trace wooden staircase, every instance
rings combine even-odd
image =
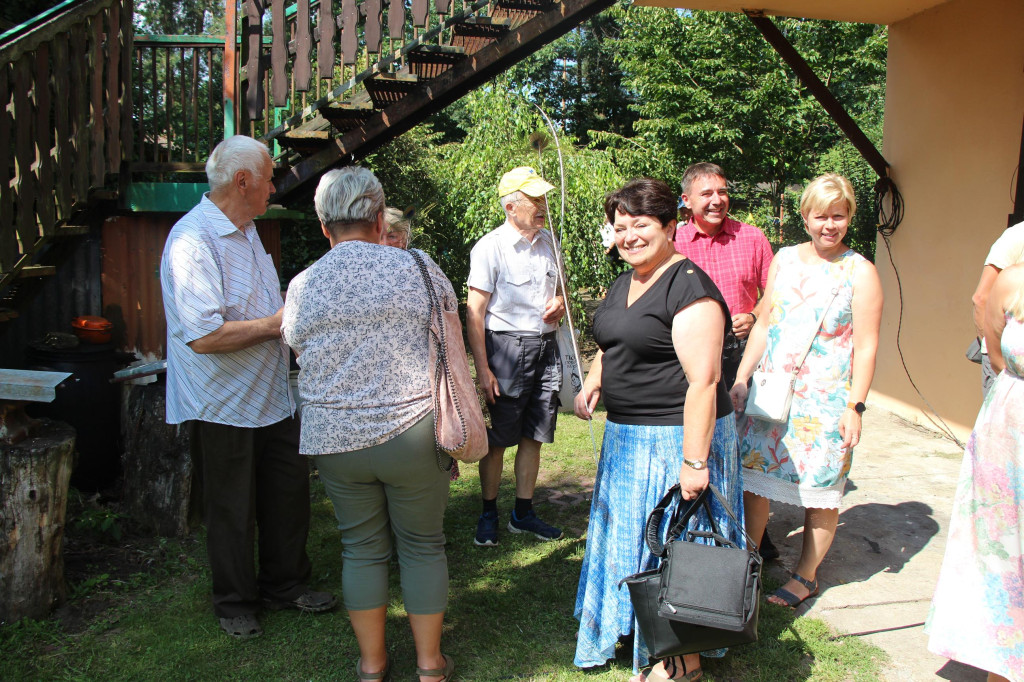
[[[203,163],[217,141],[237,132],[263,139],[273,148],[276,166],[276,203],[293,204],[305,199],[324,170],[359,160],[606,7],[615,0],[434,0],[363,0],[276,0],[244,0],[238,17],[235,0],[226,0],[227,36],[134,36],[132,0],[67,0],[29,24],[0,35],[0,299],[22,275],[52,273],[52,266],[36,267],[39,254],[55,236],[84,233],[115,211],[133,210],[132,193],[159,197],[162,183],[204,183]]]
[[[412,0],[413,23],[406,22],[403,0],[386,0],[388,7],[381,8],[382,0],[371,0],[360,5],[359,17],[365,40],[361,48],[366,67],[356,71],[356,51],[346,44],[346,3],[333,23],[342,27],[340,51],[334,49],[334,36],[320,28],[333,24],[323,13],[326,5],[314,2],[319,23],[308,35],[301,26],[285,34],[317,38],[316,55],[339,54],[342,77],[351,66],[351,77],[317,98],[307,97],[319,84],[282,61],[283,49],[275,48],[276,38],[271,37],[270,80],[277,84],[280,72],[290,73],[290,88],[278,87],[278,93],[292,93],[289,99],[271,93],[275,106],[284,110],[283,123],[270,128],[261,85],[268,77],[250,51],[245,82],[246,104],[239,117],[254,135],[277,145],[276,203],[288,203],[309,195],[310,186],[326,169],[359,160],[530,54],[612,4],[614,0],[481,0],[463,4],[461,11],[453,12],[448,0],[436,0],[431,12],[426,0]],[[288,43],[287,55],[297,61],[299,53],[309,55],[312,47],[298,38]],[[247,2],[251,28],[262,26],[262,15]],[[380,36],[385,19],[393,49],[385,50]],[[298,0],[296,16],[314,16],[310,9],[301,9],[308,0]],[[318,65],[319,80],[329,81],[339,70],[321,70]],[[299,98],[314,99],[299,108]],[[260,44],[249,34],[250,45]],[[407,40],[398,47],[400,36]]]

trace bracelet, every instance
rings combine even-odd
[[[695,470],[703,470],[707,468],[707,461],[696,460],[692,461],[684,458],[683,461],[684,464]]]
[[[752,326],[754,324],[756,324],[757,320],[757,316],[752,312],[747,313],[753,318]]]

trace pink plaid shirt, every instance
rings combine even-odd
[[[762,232],[756,227],[727,218],[722,227],[714,237],[710,237],[698,229],[692,219],[688,222],[677,227],[674,244],[677,251],[693,261],[710,276],[722,293],[732,315],[751,312],[757,303],[759,291],[763,291],[767,283],[768,271],[773,255],[769,242]]]

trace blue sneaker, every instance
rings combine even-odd
[[[498,543],[498,516],[496,512],[485,512],[480,515],[474,540],[474,544],[478,546],[496,546]]]
[[[507,527],[510,532],[517,533],[531,533],[541,540],[551,541],[559,539],[564,535],[560,529],[547,524],[540,520],[532,509],[523,518],[519,520],[513,510]]]

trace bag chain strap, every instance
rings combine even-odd
[[[435,366],[435,380],[432,388],[434,407],[434,414],[435,448],[438,465],[443,471],[450,471],[454,463],[448,452],[437,442],[438,411],[437,398],[442,375],[448,376],[449,369],[445,339],[445,329],[443,317],[433,284],[428,272],[424,261],[418,250],[410,249],[410,253],[417,265],[424,282],[428,296],[430,308],[430,320],[436,317],[438,334],[434,335],[429,328],[428,321],[428,335],[432,337],[437,349],[437,360]],[[466,422],[457,394],[452,392],[453,403],[464,433],[466,433]],[[442,454],[450,456],[447,467],[442,462]],[[437,371],[439,367],[443,367],[443,373]]]

